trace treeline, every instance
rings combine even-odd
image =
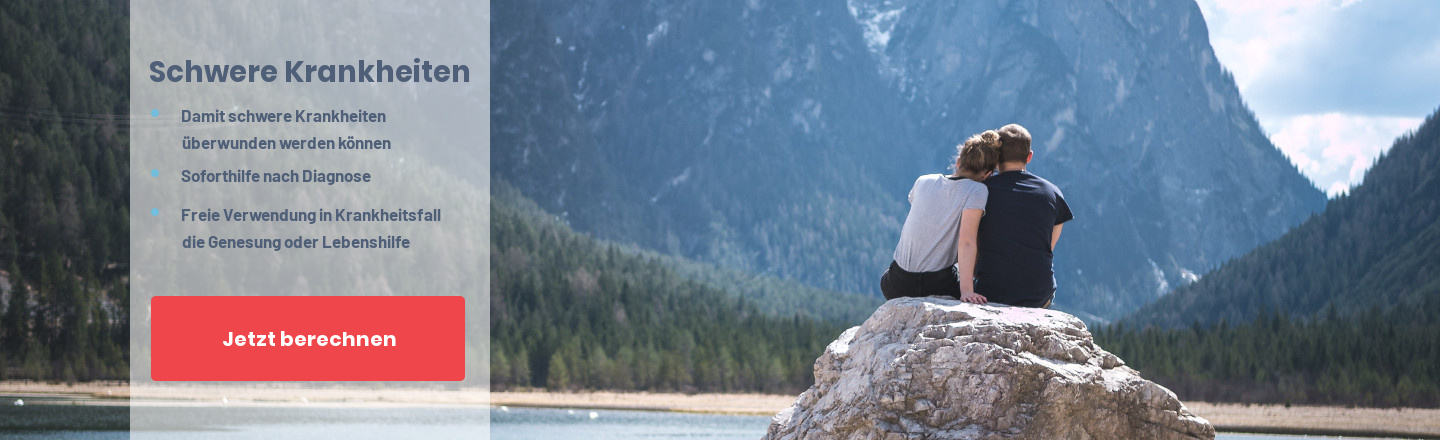
[[[128,6],[122,3],[80,0],[57,2],[0,2],[0,378],[58,380],[129,379],[127,366],[129,302],[126,274],[129,260],[128,195]]]
[[[1440,298],[1432,294],[1419,303],[1403,304],[1384,311],[1377,307],[1348,317],[1331,308],[1315,319],[1296,319],[1277,312],[1260,312],[1254,320],[1233,326],[1223,321],[1207,326],[1197,323],[1187,328],[1163,329],[1151,326],[1141,329],[1120,324],[1095,331],[1096,343],[1125,360],[1145,376],[1173,390],[1184,400],[1259,403],[1346,405],[1381,407],[1440,407],[1440,313]]]
[[[764,314],[751,302],[682,276],[658,260],[634,255],[575,232],[551,218],[502,182],[495,186],[491,212],[491,381],[494,388],[542,387],[554,390],[603,389],[695,392],[744,391],[797,393],[813,383],[813,361],[844,328],[842,324],[814,320],[800,316],[780,317]]]
[[[886,300],[876,296],[857,293],[831,291],[809,286],[793,280],[783,279],[773,276],[752,273],[711,263],[705,263],[681,257],[643,249],[632,245],[626,245],[621,249],[648,259],[653,259],[673,269],[681,276],[701,282],[706,285],[746,299],[754,304],[765,314],[786,316],[797,315],[818,320],[855,323],[860,323],[870,316]]]

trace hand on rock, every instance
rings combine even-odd
[[[967,293],[962,293],[961,300],[965,302],[976,304],[985,304],[988,302],[987,298],[983,296],[973,292]]]

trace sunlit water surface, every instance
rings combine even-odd
[[[488,437],[496,439],[544,439],[567,438],[586,440],[639,439],[756,439],[764,435],[770,417],[588,409],[483,408],[459,407],[239,407],[145,407],[134,412],[137,426],[155,426],[149,422],[165,421],[166,430],[125,431],[130,414],[127,408],[69,404],[40,401],[24,406],[11,406],[12,398],[0,398],[0,438],[31,439],[188,439],[193,438],[240,439],[297,438],[322,439],[411,438],[441,439],[450,438],[484,438],[487,431],[485,416],[489,415]],[[1223,440],[1269,440],[1322,439],[1328,437],[1221,434],[1217,438]]]

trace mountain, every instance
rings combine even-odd
[[[1031,169],[1060,186],[1076,215],[1057,248],[1058,307],[1093,320],[1114,319],[1287,230],[1324,206],[1326,200],[1268,140],[1211,50],[1203,17],[1195,3],[1103,1],[1052,3],[1018,1],[958,2],[862,0],[827,2],[505,1],[492,2],[492,171],[571,226],[598,236],[741,270],[782,277],[825,289],[877,293],[876,279],[889,260],[907,209],[905,195],[917,174],[944,172],[958,142],[970,134],[1014,122],[1027,126],[1035,137],[1036,160]]]
[[[1231,323],[1251,320],[1260,310],[1277,310],[1298,318],[1318,316],[1331,310],[1340,315],[1350,315],[1376,307],[1384,309],[1414,307],[1440,294],[1440,190],[1440,179],[1435,172],[1440,166],[1440,113],[1431,114],[1416,132],[1399,137],[1385,155],[1377,159],[1359,186],[1330,202],[1326,210],[1272,242],[1226,263],[1196,283],[1182,288],[1126,318],[1127,324],[1173,326],[1212,322],[1223,319]]]
[[[1440,407],[1440,329],[1440,208],[1440,180],[1433,171],[1440,167],[1440,114],[1437,110],[1414,132],[1400,137],[1386,153],[1377,159],[1360,185],[1330,202],[1325,210],[1275,240],[1224,264],[1197,281],[1095,333],[1097,342],[1124,358],[1133,366],[1188,399],[1229,402],[1422,407]]]
[[[874,147],[888,143],[911,144],[908,127],[886,132],[854,122],[860,117],[900,128],[911,124],[901,116],[901,100],[887,93],[858,33],[838,32],[855,25],[840,7],[819,23],[789,24],[788,16],[808,17],[804,9],[763,13],[716,2],[574,2],[493,2],[492,8],[492,171],[580,230],[748,271],[799,279],[821,288],[859,290],[879,274],[889,257],[876,250],[895,245],[904,200],[881,189],[871,175],[901,175],[900,157]],[[735,12],[748,15],[712,21]],[[796,64],[807,55],[814,65]]]

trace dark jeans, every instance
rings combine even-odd
[[[893,260],[886,272],[882,275],[880,284],[882,293],[887,300],[903,297],[923,297],[937,295],[950,296],[958,299],[962,295],[958,285],[956,269],[952,267],[932,272],[909,272],[899,267]]]
[[[1017,300],[1003,299],[991,299],[992,303],[1004,304],[1019,307],[1039,308],[1048,309],[1053,305],[1053,300],[1055,296],[1055,289],[1050,289],[1046,295],[1043,295],[1043,300],[1039,298],[1032,298]],[[985,293],[976,292],[982,295]]]

